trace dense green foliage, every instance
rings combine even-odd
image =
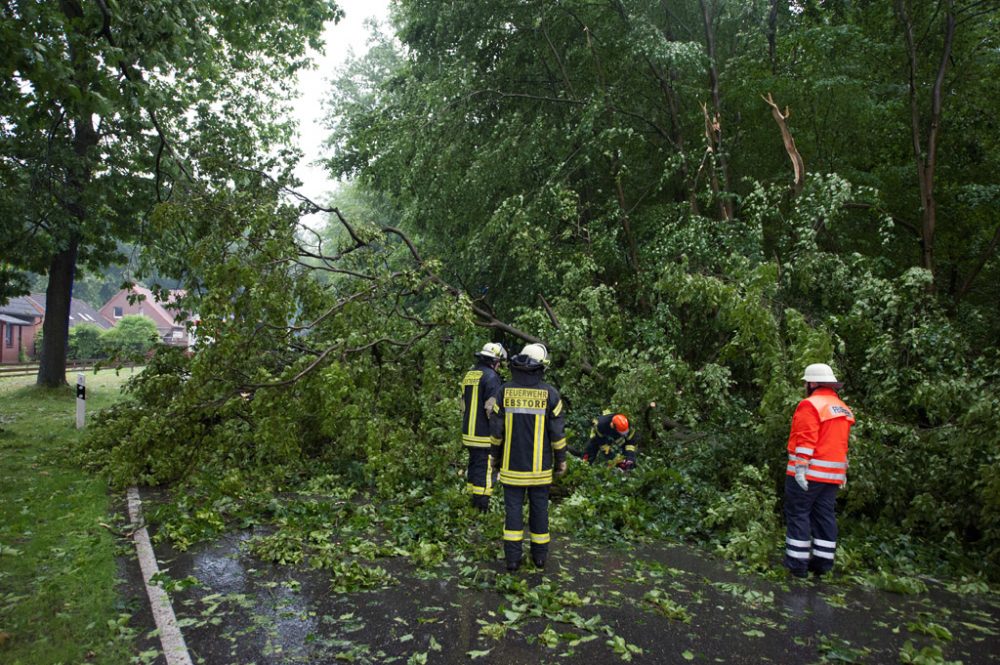
[[[70,329],[68,342],[67,357],[73,359],[93,359],[105,357],[105,350],[101,340],[105,330],[95,324],[82,323]]]
[[[623,479],[602,468],[572,467],[552,527],[600,540],[684,537],[714,542],[723,554],[764,569],[777,561],[787,431],[807,362],[830,362],[846,384],[843,395],[856,414],[838,565],[884,586],[913,587],[895,578],[901,570],[974,571],[994,578],[1000,562],[1000,363],[995,222],[989,214],[1000,189],[996,164],[997,15],[956,1],[924,13],[922,3],[802,3],[802,12],[764,2],[730,3],[559,2],[399,2],[393,23],[399,43],[386,36],[343,74],[334,91],[335,172],[356,177],[347,224],[335,216],[322,234],[300,223],[311,207],[283,202],[281,187],[260,178],[212,196],[178,196],[151,219],[157,234],[171,237],[172,272],[189,276],[206,339],[193,358],[162,352],[88,441],[87,459],[108,469],[117,484],[187,481],[212,509],[186,509],[168,531],[187,541],[241,516],[268,512],[260,493],[292,488],[318,474],[375,496],[400,546],[444,540],[461,503],[457,381],[476,347],[491,335],[513,347],[534,336],[545,339],[555,360],[549,374],[567,404],[571,448],[584,446],[591,418],[608,406],[627,412],[646,435],[638,471]],[[905,37],[907,24],[918,26],[924,54],[949,50],[935,185],[937,227],[928,228],[911,140],[928,132],[923,116],[939,58],[909,63]],[[795,113],[783,117],[806,167],[794,187],[778,124],[761,98],[769,92]],[[415,252],[389,224],[403,228],[419,249]],[[943,32],[950,17],[957,20],[952,39]],[[910,106],[907,70],[916,82]]]
[[[68,342],[67,357],[71,359],[101,359],[108,358],[131,359],[141,357],[156,346],[160,340],[159,333],[154,322],[147,317],[139,315],[126,315],[116,323],[114,327],[105,330],[93,324],[82,323],[70,329]]]
[[[159,333],[154,322],[147,317],[140,315],[127,315],[117,321],[115,326],[102,333],[100,341],[105,353],[109,356],[122,358],[140,356],[154,347],[160,340]]]

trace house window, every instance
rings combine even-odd
[[[123,317],[123,308],[119,306],[115,306],[113,309],[113,314],[114,318],[118,319]]]
[[[9,348],[13,347],[13,326],[7,323],[4,327],[4,332],[5,344]]]

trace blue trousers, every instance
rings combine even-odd
[[[545,485],[525,487],[504,485],[505,512],[504,539],[505,558],[508,564],[515,564],[520,562],[522,556],[523,524],[523,509],[526,496],[529,504],[529,531],[532,558],[537,562],[544,562],[547,557],[550,539],[548,528],[548,506],[550,485]]]
[[[492,466],[489,448],[468,447],[469,457],[467,472],[467,490],[472,496],[471,504],[482,511],[487,511],[495,482],[496,471]]]
[[[833,568],[838,530],[835,515],[835,503],[839,485],[814,481],[809,481],[809,490],[803,491],[792,476],[786,476],[785,493],[786,540],[784,565],[793,572],[800,573],[811,571],[821,574],[829,571]]]

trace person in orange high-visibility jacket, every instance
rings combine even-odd
[[[498,392],[493,416],[490,422],[494,465],[500,467],[499,478],[504,487],[505,519],[503,538],[507,570],[514,571],[521,565],[523,532],[523,510],[526,495],[529,503],[529,523],[532,560],[537,567],[544,568],[549,549],[548,512],[549,489],[554,477],[566,472],[566,445],[563,402],[557,390],[541,380],[549,356],[543,344],[529,344],[510,361],[513,380],[502,385]]]
[[[839,397],[837,391],[842,387],[827,364],[812,364],[806,368],[803,376],[807,397],[799,403],[794,414],[787,449],[788,457],[785,492],[786,538],[784,564],[796,577],[806,577],[810,570],[819,577],[833,568],[837,539],[837,526],[835,516],[835,504],[838,491],[846,483],[848,443],[850,430],[855,421],[852,411]]]

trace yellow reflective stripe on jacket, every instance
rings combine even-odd
[[[556,441],[552,442],[552,448],[557,451],[565,448],[567,444],[566,437],[563,438]]]
[[[491,445],[492,439],[490,436],[478,436],[466,434],[463,434],[462,439],[463,444],[470,447],[482,447],[486,448]]]
[[[478,416],[479,406],[478,408],[479,401],[478,396],[479,388],[478,381],[472,388],[470,400],[470,410],[467,433],[474,435],[476,430],[476,421]]]
[[[505,436],[503,457],[501,469],[505,469],[509,468],[511,449],[511,442],[513,431],[513,414],[507,412],[504,414],[505,422]]]
[[[530,486],[535,485],[550,484],[552,480],[552,471],[551,469],[537,473],[533,472],[519,472],[501,469],[499,476],[501,482],[506,485],[519,486]]]
[[[504,485],[514,487],[529,487],[547,485],[552,484],[552,475],[551,471],[547,472],[537,478],[513,478],[505,477],[504,471],[500,471],[500,480]]]
[[[545,415],[540,416],[535,416],[534,437],[533,444],[533,459],[532,470],[537,473],[542,471],[543,454],[544,450],[545,420]]]
[[[553,409],[552,413],[554,417],[558,417],[561,413],[563,409],[563,404],[561,398]]]
[[[637,450],[637,446],[635,445],[626,445],[625,447],[625,451],[628,452],[633,452]]]

